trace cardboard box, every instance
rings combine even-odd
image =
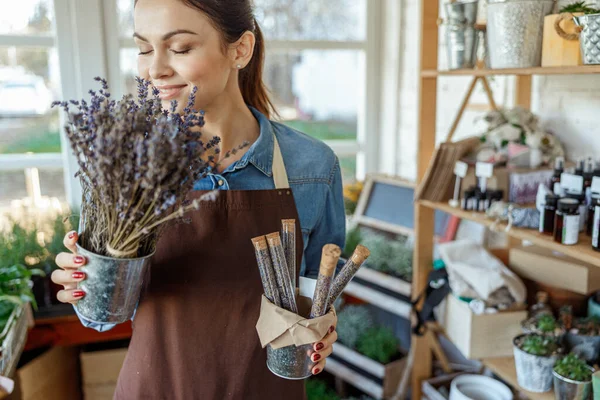
[[[513,352],[512,339],[522,332],[520,323],[527,318],[527,311],[509,311],[492,314],[483,314],[479,315],[472,312],[468,304],[453,295],[449,295],[446,300],[446,307],[443,319],[443,324],[446,335],[467,359],[475,359],[512,356]]]
[[[73,347],[54,347],[49,350],[20,368],[17,372],[18,378],[20,382],[21,400],[38,400],[42,399],[47,400],[74,400],[81,399],[81,393],[79,377],[78,348]]]
[[[523,246],[510,249],[510,257],[509,267],[520,276],[546,285],[584,295],[588,295],[600,289],[600,268],[594,266],[545,248],[534,246]]]
[[[128,349],[117,349],[111,350],[81,353],[81,370],[83,391],[85,400],[112,400],[116,386],[117,380]]]

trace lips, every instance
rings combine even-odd
[[[162,100],[171,100],[176,98],[180,95],[183,90],[187,85],[165,85],[163,86],[156,86],[156,87],[159,91],[159,98]]]

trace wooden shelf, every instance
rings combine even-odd
[[[600,74],[600,65],[586,65],[582,66],[560,67],[545,67],[523,68],[499,69],[472,69],[450,70],[424,70],[421,74],[422,77],[452,76],[479,76],[502,75],[523,75],[527,76],[534,75],[571,75],[594,74]]]
[[[579,243],[572,246],[564,245],[554,242],[553,238],[547,235],[543,235],[534,230],[513,227],[507,234],[515,238],[528,241],[538,246],[546,248],[555,251],[596,266],[600,268],[600,252],[594,251],[591,244],[591,239],[587,236],[581,233]],[[472,212],[454,208],[445,203],[438,203],[424,200],[419,203],[427,207],[442,211],[462,219],[473,221],[489,227],[494,223],[494,220],[490,219],[483,213]],[[506,223],[499,223],[498,228],[504,230]]]
[[[399,294],[410,297],[412,287],[411,283],[395,277],[380,272],[373,269],[367,268],[365,267],[358,270],[355,276],[358,278]]]
[[[532,400],[554,400],[554,393],[552,390],[544,393],[536,393],[528,392],[520,388],[518,384],[516,373],[515,365],[513,357],[506,357],[504,358],[498,358],[484,359],[482,360],[483,364],[516,389],[524,394]]]
[[[324,370],[338,377],[371,396],[378,399],[383,397],[383,389],[382,385],[364,376],[331,357],[328,359]]]

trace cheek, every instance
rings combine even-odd
[[[138,75],[142,78],[148,80],[150,79],[149,71],[150,67],[150,62],[147,57],[138,57],[137,61]]]
[[[186,81],[198,87],[198,96],[213,96],[218,94],[224,90],[228,80],[230,72],[226,64],[221,57],[203,57],[191,58],[177,67],[177,74]]]

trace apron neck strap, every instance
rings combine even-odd
[[[274,144],[273,164],[272,165],[273,177],[276,189],[285,189],[289,188],[289,184],[284,162],[278,142],[275,134],[273,134]]]

